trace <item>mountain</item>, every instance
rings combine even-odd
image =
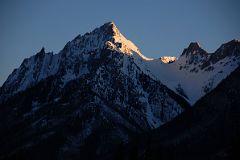
[[[83,79],[87,79],[87,84],[91,84],[92,89],[100,96],[108,101],[113,101],[114,104],[121,106],[120,109],[135,105],[139,106],[142,105],[140,112],[146,113],[145,116],[151,129],[154,128],[178,115],[183,109],[179,103],[177,96],[160,82],[152,78],[150,72],[144,68],[144,62],[151,60],[141,54],[138,48],[121,34],[114,23],[109,22],[91,32],[81,36],[80,35],[70,42],[61,50],[59,54],[45,53],[44,48],[38,53],[36,55],[24,60],[20,67],[14,70],[12,74],[8,78],[1,88],[1,99],[5,99],[34,86],[43,80],[43,81],[50,77],[55,77],[53,81],[58,88],[58,91],[64,88],[70,82],[74,80]],[[57,98],[62,95],[56,95],[54,89],[52,89],[54,93],[53,97]],[[128,97],[133,94],[137,98],[131,99]],[[159,116],[160,112],[164,112],[161,117]],[[53,100],[52,97],[45,100]],[[153,89],[153,86],[160,86]],[[162,109],[158,107],[162,105]],[[164,109],[169,111],[161,111]],[[40,102],[45,104],[45,101]]]
[[[0,102],[15,94],[37,84],[40,81],[52,75],[59,75],[63,83],[62,87],[71,80],[76,79],[89,72],[89,71],[86,65],[80,63],[80,61],[86,62],[93,57],[93,52],[107,48],[133,58],[135,64],[146,74],[156,81],[159,81],[184,98],[192,105],[203,96],[214,88],[225,78],[239,66],[240,62],[240,40],[233,40],[220,46],[214,53],[208,53],[196,42],[192,42],[183,52],[179,58],[168,56],[164,56],[159,59],[146,58],[135,45],[124,37],[113,22],[109,22],[91,32],[84,35],[83,36],[79,35],[73,40],[67,43],[61,52],[57,54],[49,53],[45,53],[44,47],[40,52],[33,56],[24,60],[20,67],[14,70],[12,74],[8,78],[1,88],[0,93]],[[123,66],[124,70],[126,70],[126,66]],[[72,63],[76,64],[74,68]]]
[[[125,150],[122,148],[140,134],[149,132],[172,120],[179,115],[191,109],[190,104],[195,108],[193,104],[207,93],[211,93],[218,84],[239,66],[240,43],[237,39],[222,45],[216,52],[209,54],[200,47],[198,43],[192,43],[186,48],[178,59],[166,56],[159,59],[146,58],[135,45],[124,37],[113,22],[109,22],[84,35],[79,35],[71,41],[67,43],[59,53],[46,52],[43,47],[36,55],[25,59],[20,66],[11,73],[0,89],[0,159],[80,159],[115,159],[124,153],[118,153]]]
[[[153,131],[144,138],[142,136],[133,142],[139,146],[145,146],[142,148],[138,148],[136,155],[140,155],[138,159],[155,159],[163,159],[161,160],[170,159],[174,160],[181,159],[207,159],[216,160],[220,159],[225,160],[233,159],[236,160],[240,158],[239,150],[240,144],[240,98],[239,100],[240,92],[240,66],[236,70],[225,79],[214,89],[198,101],[191,109],[186,111],[170,122]],[[129,151],[133,151],[132,147],[130,147]],[[142,140],[145,139],[145,142]]]
[[[14,70],[12,74],[8,78],[2,87],[3,93],[7,95],[10,94],[10,95],[24,90],[29,87],[30,87],[49,76],[57,74],[61,69],[66,70],[69,68],[64,68],[64,65],[69,65],[70,68],[71,63],[77,63],[77,61],[86,61],[90,58],[94,56],[94,52],[104,49],[109,49],[120,52],[127,55],[131,55],[132,51],[137,54],[143,58],[145,58],[139,51],[137,47],[131,42],[126,39],[119,31],[116,27],[114,23],[107,23],[102,26],[94,30],[93,32],[85,34],[84,36],[79,35],[72,41],[67,43],[63,50],[58,54],[53,55],[53,53],[45,53],[44,47],[40,52],[33,56],[29,58],[25,59],[19,68]],[[65,84],[69,81],[77,78],[86,72],[88,72],[87,68],[84,68],[84,66],[80,66],[73,70],[69,70],[66,74],[62,72],[62,80]]]
[[[104,157],[105,154],[113,154],[119,144],[128,142],[129,138],[136,133],[145,132],[157,127],[171,120],[184,110],[189,108],[189,104],[185,100],[161,83],[153,78],[149,71],[144,68],[145,61],[152,60],[143,56],[135,45],[124,37],[116,27],[114,23],[107,23],[91,32],[81,36],[80,35],[66,45],[58,54],[46,53],[44,49],[32,57],[25,59],[19,68],[13,71],[1,88],[0,119],[0,144],[1,148],[0,153],[0,159],[21,157],[24,159],[37,159],[76,158],[80,156],[85,159],[96,159],[96,157]]]
[[[146,67],[151,71],[154,76],[169,88],[177,93],[183,97],[192,105],[193,105],[202,97],[208,93],[213,89],[224,79],[240,65],[240,40],[233,40],[229,42],[222,45],[213,53],[208,53],[203,49],[202,49],[198,43],[194,42],[192,43],[186,48],[178,59],[172,63],[168,64],[161,63],[156,59],[151,61],[147,61]]]

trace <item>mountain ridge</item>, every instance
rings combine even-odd
[[[58,54],[54,54],[51,52],[45,54],[45,49],[40,51],[41,55],[36,55],[24,60],[20,67],[12,72],[2,86],[0,100],[6,98],[35,84],[47,77],[56,74],[61,70],[61,66],[66,65],[65,58],[74,59],[74,54],[79,54],[82,60],[86,62],[91,53],[97,50],[107,48],[111,50],[114,50],[120,53],[135,57],[134,60],[144,72],[156,80],[160,81],[176,93],[184,97],[189,103],[194,104],[198,99],[216,86],[220,81],[234,70],[239,64],[239,48],[240,44],[239,40],[233,40],[220,46],[215,52],[211,54],[206,52],[197,42],[191,42],[187,48],[185,48],[179,58],[165,58],[163,57],[159,59],[146,58],[134,44],[123,36],[117,27],[114,22],[108,22],[89,33],[84,34],[83,36],[79,35],[65,45],[63,49]],[[76,79],[81,73],[86,74],[88,69],[84,68],[77,71],[75,69],[74,73],[66,73],[63,78],[64,86],[69,80]],[[188,78],[197,80],[201,87],[192,93],[192,82],[185,82],[184,74],[192,75]],[[233,65],[227,61],[233,61],[234,66],[230,67],[227,72],[223,74],[225,66]],[[207,74],[206,78],[201,77],[199,72],[204,72],[201,74]],[[166,62],[171,64],[162,65],[161,62],[165,63]],[[213,66],[215,65],[220,65],[219,69]],[[225,64],[215,64],[220,61]],[[165,72],[169,72],[167,76]],[[200,76],[196,76],[197,72]],[[162,75],[166,75],[164,78]]]
[[[184,49],[181,55],[177,60],[172,63],[166,65],[154,60],[148,64],[149,70],[153,71],[155,76],[164,84],[168,87],[173,90],[177,93],[181,95],[193,105],[196,101],[217,86],[218,83],[233,71],[240,65],[240,49],[240,42],[236,40],[233,40],[229,42],[222,45],[213,53],[208,53],[203,49],[202,49],[198,43],[191,43],[188,47]]]

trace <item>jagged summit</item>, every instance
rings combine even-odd
[[[101,28],[99,29],[103,30],[110,31],[110,35],[112,33],[114,35],[118,35],[120,32],[118,28],[117,27],[114,22],[108,22],[103,25],[99,27]]]
[[[45,48],[43,46],[39,53],[45,53]]]
[[[46,54],[45,49],[43,46],[39,52],[38,51],[36,55],[39,55],[37,56],[42,55]]]
[[[108,22],[97,28],[92,31],[92,32],[84,34],[83,36],[79,35],[72,41],[68,43],[65,47],[66,48],[75,48],[75,54],[87,53],[95,50],[100,49],[106,48],[110,49],[130,55],[134,55],[134,53],[135,53],[145,60],[153,60],[150,58],[148,58],[143,55],[140,51],[136,45],[129,40],[122,34],[121,33],[117,27],[114,22]]]
[[[191,42],[188,47],[189,48],[185,48],[181,56],[186,55],[186,56],[193,55],[206,55],[208,54],[205,50],[201,48],[200,44],[197,42]]]
[[[90,34],[92,34],[93,33],[97,34],[101,34],[105,36],[109,36],[109,38],[113,37],[114,36],[120,35],[120,31],[119,30],[115,24],[114,22],[108,22],[99,27],[93,30]],[[88,34],[84,34],[87,35],[90,33],[86,33]]]
[[[188,48],[194,50],[196,50],[202,47],[200,45],[198,42],[191,42]]]
[[[113,44],[112,44],[108,42],[107,45],[113,48],[117,48],[122,52],[129,54],[133,54],[133,52],[137,53],[139,56],[145,60],[152,60],[152,58],[148,58],[142,54],[137,46],[132,42],[125,37],[120,31],[117,27],[114,22],[109,22],[107,23],[106,23],[102,26],[99,28],[103,28],[107,30],[112,32],[113,38]],[[122,45],[119,45],[120,44]]]
[[[100,31],[102,34],[106,34],[110,36],[111,36],[110,40],[106,41],[106,43],[105,43],[109,48],[114,49],[120,50],[122,52],[129,54],[131,54],[132,51],[137,53],[143,56],[140,52],[137,46],[129,40],[125,38],[125,37],[120,31],[117,27],[114,22],[108,22],[97,29],[96,29],[92,32],[98,32],[100,29]]]

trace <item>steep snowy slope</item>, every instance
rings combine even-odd
[[[45,49],[43,47],[40,52],[33,56],[24,60],[19,68],[14,70],[10,75],[1,88],[1,95],[2,97],[4,93],[6,95],[4,96],[9,96],[13,95],[18,92],[23,91],[30,86],[34,85],[37,82],[47,77],[57,73],[58,67],[59,56],[57,55],[53,55],[53,53],[45,53]]]
[[[233,40],[223,45],[212,54],[208,53],[200,47],[198,43],[191,43],[188,48],[184,49],[183,53],[174,63],[166,64],[156,59],[151,61],[146,61],[146,68],[151,71],[153,75],[168,87],[184,97],[189,103],[193,104],[199,99],[207,93],[213,89],[225,78],[232,72],[240,65],[240,41],[236,40]]]

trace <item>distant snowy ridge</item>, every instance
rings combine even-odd
[[[224,44],[212,54],[208,53],[201,48],[199,44],[195,42],[190,44],[188,48],[184,49],[182,55],[174,63],[166,64],[162,63],[157,60],[154,60],[150,62],[146,62],[149,69],[160,81],[168,87],[173,90],[180,95],[181,95],[193,105],[196,101],[216,87],[216,86],[240,65],[240,44],[239,40],[233,40]]]
[[[172,56],[162,56],[164,57],[160,57],[160,60],[164,63],[172,63],[176,61],[178,59],[176,57]]]

